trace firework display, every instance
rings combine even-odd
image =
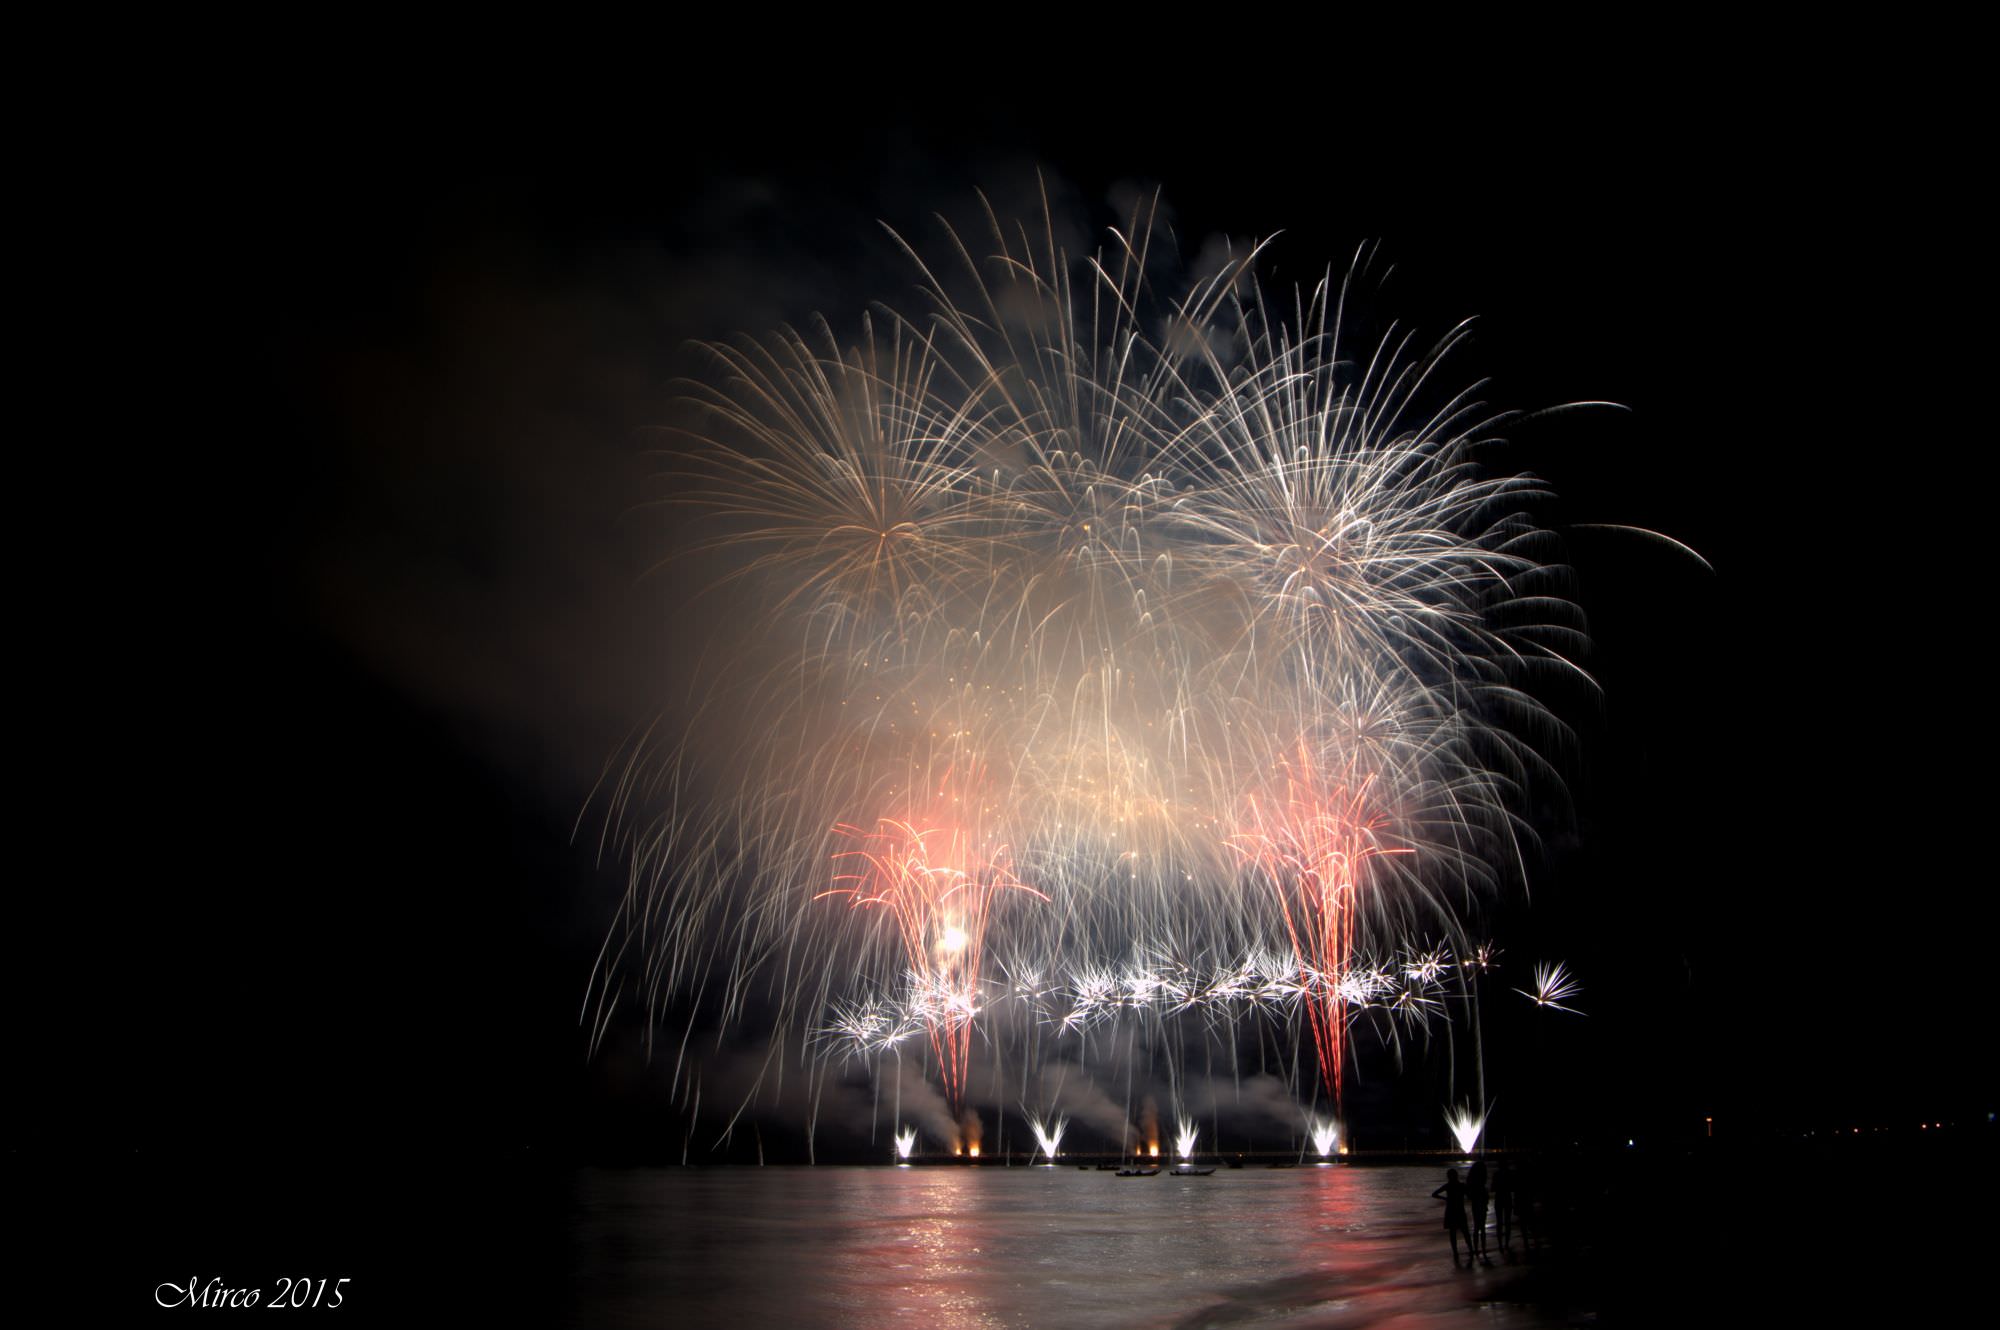
[[[1485,1126],[1488,1110],[1475,1110],[1469,1105],[1463,1105],[1446,1114],[1446,1124],[1461,1153],[1471,1154],[1475,1151]]]
[[[1175,1153],[1183,1162],[1191,1160],[1199,1132],[1198,1125],[1184,1118],[1180,1121],[1175,1138]]]
[[[1582,1015],[1576,1008],[1564,1004],[1582,991],[1582,986],[1569,971],[1566,963],[1538,963],[1534,969],[1534,991],[1515,990],[1530,998],[1537,1006]]]
[[[846,343],[827,325],[713,347],[713,372],[693,387],[705,424],[674,448],[671,498],[699,534],[691,557],[714,569],[715,641],[685,713],[620,756],[610,821],[633,871],[583,1011],[595,1039],[620,1001],[690,1007],[689,1029],[749,1020],[821,1055],[921,1060],[959,1120],[988,1023],[1084,1063],[1093,1034],[1129,1015],[1227,1024],[1254,1014],[1297,1030],[1337,1117],[1356,1018],[1421,1028],[1498,953],[1465,937],[1461,909],[1519,872],[1525,788],[1543,773],[1543,741],[1561,730],[1536,690],[1547,676],[1572,672],[1583,631],[1550,536],[1526,515],[1542,486],[1475,464],[1501,418],[1440,381],[1461,327],[1428,347],[1401,330],[1348,346],[1352,276],[1274,299],[1257,281],[1258,246],[1184,275],[1143,212],[1087,257],[990,215],[984,237],[949,235],[942,266],[905,245],[923,288],[919,307],[872,314]],[[1576,990],[1560,966],[1530,996],[1548,1006]],[[1036,1120],[1039,1151],[1053,1160],[1064,1120]],[[1176,1152],[1190,1155],[1197,1128],[1183,1119]]]
[[[1065,1120],[1057,1117],[1052,1124],[1046,1125],[1038,1121],[1031,1122],[1031,1129],[1038,1148],[1048,1163],[1053,1164],[1057,1154],[1066,1126]]]
[[[1336,1124],[1327,1122],[1314,1124],[1311,1134],[1313,1149],[1323,1159],[1330,1157],[1337,1145],[1338,1133]]]

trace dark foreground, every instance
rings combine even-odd
[[[573,1169],[517,1157],[401,1165],[377,1159],[36,1161],[10,1155],[9,1193],[31,1232],[18,1304],[156,1325],[161,1316],[266,1316],[280,1280],[347,1278],[342,1305],[281,1309],[314,1320],[600,1326],[1068,1326],[1681,1325],[1708,1318],[1918,1318],[1977,1285],[1993,1208],[1978,1140],[1920,1148],[1857,1145],[1812,1150],[1573,1155],[1539,1159],[1533,1253],[1520,1234],[1485,1267],[1455,1268],[1432,1191],[1442,1171],[1413,1165],[1221,1170],[1209,1177],[1124,1179],[1070,1168]],[[190,1279],[263,1293],[256,1312],[160,1307],[161,1285],[184,1289]]]

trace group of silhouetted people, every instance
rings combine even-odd
[[[1473,1163],[1462,1181],[1458,1169],[1447,1170],[1444,1184],[1431,1195],[1445,1201],[1444,1227],[1451,1239],[1455,1267],[1459,1264],[1460,1237],[1465,1239],[1468,1263],[1490,1264],[1487,1231],[1490,1204],[1500,1247],[1504,1251],[1510,1246],[1514,1214],[1515,1184],[1505,1165],[1497,1166],[1489,1186],[1486,1164],[1482,1161]]]

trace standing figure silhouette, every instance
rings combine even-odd
[[[1443,1226],[1450,1236],[1455,1269],[1459,1265],[1458,1248],[1461,1235],[1466,1236],[1468,1264],[1474,1256],[1467,1227],[1465,1202],[1466,1188],[1456,1169],[1447,1170],[1444,1184],[1431,1194],[1433,1198],[1442,1198],[1445,1203]]]

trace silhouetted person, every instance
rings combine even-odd
[[[1503,1163],[1495,1167],[1491,1187],[1495,1224],[1500,1245],[1504,1252],[1509,1248],[1514,1197],[1514,1182],[1511,1172]]]
[[[1539,1169],[1531,1163],[1523,1163],[1512,1180],[1514,1216],[1518,1224],[1524,1252],[1532,1257],[1535,1244],[1535,1229],[1540,1180]]]
[[[1447,1170],[1445,1184],[1432,1193],[1433,1198],[1443,1198],[1445,1204],[1444,1227],[1450,1236],[1455,1269],[1459,1263],[1458,1248],[1461,1235],[1466,1236],[1468,1264],[1474,1255],[1467,1227],[1465,1203],[1466,1189],[1456,1169]]]
[[[1486,1165],[1482,1160],[1471,1165],[1465,1184],[1472,1222],[1469,1234],[1469,1247],[1484,1262],[1487,1252],[1486,1229],[1489,1199]]]

